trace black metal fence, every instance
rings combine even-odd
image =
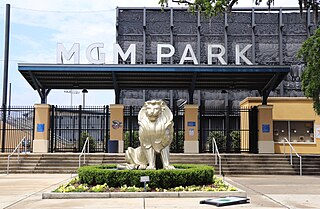
[[[23,137],[26,137],[26,141],[22,145],[27,151],[31,151],[34,137],[34,106],[24,106],[20,107],[17,106],[15,107],[0,108],[0,143],[2,152],[12,152],[19,143]],[[4,114],[6,116],[4,119]]]
[[[132,106],[125,106],[124,111],[124,137],[125,151],[129,146],[135,148],[139,146],[140,146],[139,139],[138,130],[139,132],[138,119],[138,114],[141,108],[142,107]],[[172,110],[173,115],[174,127],[174,135],[173,140],[170,147],[170,151],[173,152],[178,153],[182,153],[184,150],[184,109],[174,108],[174,110]]]
[[[105,152],[108,150],[109,130],[109,106],[95,107],[88,107],[82,108],[81,105],[77,107],[62,107],[52,106],[51,111],[51,129],[50,152],[81,152],[81,150],[87,137],[89,137],[90,148],[90,152]]]
[[[200,128],[200,142],[199,144],[200,148],[200,152],[212,152],[212,138],[215,138],[219,151],[229,153],[247,152],[256,153],[257,149],[258,132],[257,127],[254,129],[254,124],[257,124],[257,108],[224,108],[206,107],[202,106],[199,108]]]

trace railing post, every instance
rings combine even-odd
[[[290,162],[292,166],[292,149],[290,145]]]
[[[24,153],[26,154],[27,140],[25,137],[24,142]]]
[[[300,155],[300,176],[302,176],[302,157]]]

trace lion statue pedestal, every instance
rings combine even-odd
[[[173,116],[170,110],[167,106],[165,102],[161,100],[150,100],[152,101],[147,101],[141,109],[138,115],[139,135],[140,147],[136,148],[129,147],[125,153],[126,163],[117,165],[118,169],[141,169],[156,170],[156,154],[159,153],[162,161],[163,169],[176,169],[169,162],[169,157],[170,145],[172,141],[173,137]]]

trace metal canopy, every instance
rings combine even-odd
[[[193,95],[193,91],[200,89],[236,89],[259,90],[265,102],[271,90],[275,89],[287,74],[290,70],[290,66],[255,66],[251,65],[247,66],[233,66],[181,65],[91,65],[49,64],[18,64],[18,69],[34,90],[37,90],[43,101],[51,89],[115,89],[117,98],[120,94],[120,90],[141,89],[175,89],[188,90],[191,98]],[[119,101],[118,97],[115,101]]]

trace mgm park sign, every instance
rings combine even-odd
[[[57,60],[56,60],[58,64],[63,64],[65,60],[68,61],[74,60],[74,64],[80,64],[80,43],[74,43],[71,49],[67,50],[62,43],[58,43],[57,46]],[[119,44],[114,44],[113,51],[113,60],[114,64],[119,64],[119,56],[124,62],[130,57],[130,64],[136,64],[136,44],[131,44],[126,51],[121,48]],[[104,43],[93,43],[87,47],[86,52],[86,58],[90,63],[95,64],[105,64],[105,53],[100,52],[100,49],[104,48]],[[207,49],[207,64],[212,65],[213,58],[215,58],[223,65],[227,65],[226,61],[223,57],[226,52],[225,46],[218,44],[208,44]],[[165,44],[157,44],[157,64],[162,64],[162,59],[172,57],[175,53],[175,49],[173,45],[169,44]],[[244,48],[240,49],[240,45],[236,44],[235,47],[235,64],[240,66],[241,62],[241,58],[246,65],[252,65],[252,63],[245,55],[248,49],[250,49],[252,45],[250,44],[246,45]],[[192,47],[191,44],[186,44],[179,62],[179,64],[184,64],[186,60],[194,63],[192,64],[198,65],[199,63]],[[97,55],[93,58],[93,51],[97,50]]]

